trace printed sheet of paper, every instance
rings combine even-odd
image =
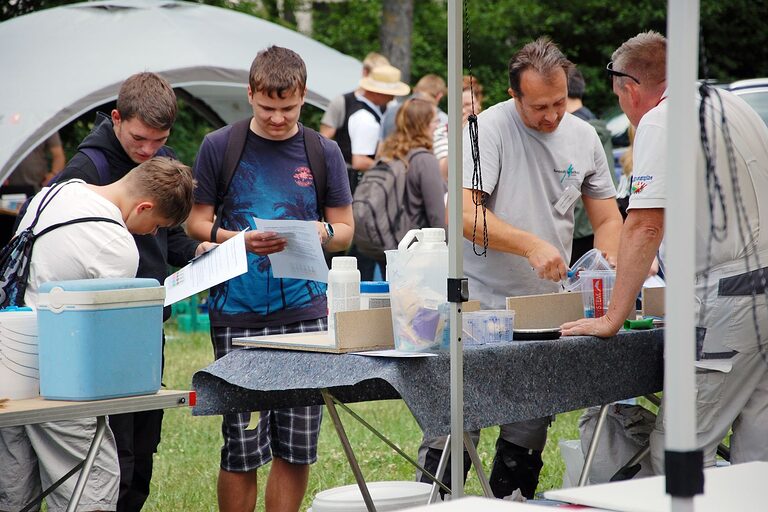
[[[269,220],[254,218],[258,230],[275,232],[287,240],[286,248],[280,252],[269,255],[273,275],[278,278],[291,278],[327,282],[329,268],[326,263],[314,221],[286,220]]]
[[[187,265],[165,279],[166,296],[164,305],[167,306],[247,272],[248,266],[245,245],[245,231],[240,233],[207,252],[195,258]]]

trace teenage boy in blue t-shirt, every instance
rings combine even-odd
[[[222,243],[246,228],[249,272],[211,289],[209,301],[214,351],[218,359],[233,350],[231,340],[237,337],[323,330],[327,328],[325,284],[313,281],[274,278],[268,255],[285,249],[286,241],[276,233],[257,231],[253,218],[307,220],[315,222],[320,243],[330,252],[344,251],[350,245],[353,234],[352,202],[345,163],[337,144],[320,137],[326,164],[325,204],[318,207],[314,176],[310,168],[304,144],[305,129],[298,121],[306,92],[306,67],[300,56],[289,49],[273,46],[258,53],[250,69],[248,96],[253,112],[243,152],[224,199],[220,215],[221,227],[212,233],[222,162],[232,127],[228,126],[208,135],[202,143],[194,168],[198,186],[195,192],[195,204],[187,223],[189,234],[197,239]],[[258,468],[272,460],[265,498],[267,512],[298,511],[306,490],[310,464],[315,462],[322,407],[314,406],[262,412],[257,429],[249,431],[250,413],[224,415],[222,432],[224,437],[218,483],[218,498],[220,511],[253,511],[256,505]]]

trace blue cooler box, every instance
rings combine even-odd
[[[155,393],[160,389],[162,356],[162,314],[165,290],[155,279],[110,278],[63,281],[45,283],[39,288],[38,327],[40,394],[47,399],[70,400],[93,400]]]

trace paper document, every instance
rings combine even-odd
[[[165,279],[164,284],[166,290],[165,307],[247,272],[248,266],[245,245],[245,232],[240,232],[239,234],[196,258],[186,266]]]
[[[269,220],[254,218],[258,231],[275,232],[288,241],[284,251],[268,255],[271,264],[274,277],[312,280],[326,283],[329,270],[324,257],[317,231],[315,221],[287,220]]]

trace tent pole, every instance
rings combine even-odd
[[[462,28],[463,0],[448,0],[448,105],[449,123],[448,127],[449,147],[449,197],[448,206],[449,278],[455,280],[463,277],[462,167],[462,115],[463,33]],[[450,302],[450,323],[451,443],[452,500],[463,497],[463,442],[464,437],[463,392],[463,343],[461,339],[461,304],[457,302]]]
[[[665,211],[665,265],[667,269],[665,348],[665,400],[667,428],[665,436],[667,493],[671,495],[671,512],[694,511],[692,491],[681,488],[681,480],[694,481],[698,478],[703,479],[701,463],[693,473],[684,474],[675,462],[682,460],[689,462],[702,455],[696,449],[694,292],[695,258],[695,213],[696,167],[699,127],[694,91],[698,68],[699,0],[669,0],[668,11],[667,85],[669,90],[667,160],[667,201]]]

